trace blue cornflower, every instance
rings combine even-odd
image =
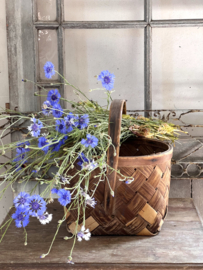
[[[57,142],[59,143],[55,143],[50,146],[53,147],[52,152],[58,152],[59,151],[61,146],[61,142]],[[57,140],[52,141],[54,142]]]
[[[23,164],[24,164],[29,161],[27,159],[27,154],[26,152],[30,150],[28,149],[26,149],[22,147],[17,147],[16,150],[16,158],[12,160],[14,161],[12,162],[16,162],[17,163],[15,167],[17,168],[16,171],[22,170],[21,169]]]
[[[43,150],[46,155],[49,149],[49,147],[46,137],[40,137],[38,140],[38,147],[41,148],[42,152]]]
[[[28,127],[28,130],[32,133],[30,134],[34,137],[38,137],[40,135],[41,129],[42,127],[43,129],[43,125],[42,123],[39,119],[33,118],[31,118],[31,121],[34,123],[32,124]]]
[[[95,169],[98,165],[95,161],[91,159],[90,161],[88,158],[83,154],[85,153],[81,153],[78,158],[79,162],[77,163],[81,168],[82,169],[91,171],[91,170]]]
[[[43,214],[46,210],[46,203],[42,197],[39,196],[41,195],[33,195],[29,198],[28,202],[28,205],[29,215],[33,217],[36,217]]]
[[[107,90],[109,91],[113,89],[114,85],[115,75],[110,73],[108,70],[103,70],[105,71],[102,71],[98,77],[98,81],[99,79],[102,83],[102,86]]]
[[[59,118],[63,115],[63,110],[61,106],[59,105],[61,104],[54,104],[52,109],[52,113],[54,117]]]
[[[51,146],[53,147],[52,152],[56,152],[60,150],[60,148],[65,142],[68,138],[68,136],[65,136],[62,140],[57,143],[52,144]],[[57,140],[52,141],[54,142]]]
[[[72,131],[74,126],[75,126],[74,120],[75,118],[73,114],[73,113],[70,112],[65,118],[64,116],[65,123],[67,130],[67,132],[71,132]]]
[[[64,143],[65,145],[65,143],[68,138],[68,136],[66,136],[60,141],[62,146]]]
[[[41,224],[45,225],[45,224],[50,222],[52,219],[52,214],[49,214],[46,212],[41,215],[37,216],[37,217]]]
[[[29,146],[30,144],[30,142],[26,141],[24,142],[15,144],[17,145],[16,152],[20,154],[23,152],[27,152],[31,150],[29,148],[25,148],[25,146]]]
[[[56,131],[61,132],[59,133],[65,134],[66,132],[66,126],[64,120],[56,120]]]
[[[51,77],[55,75],[55,72],[53,63],[48,61],[48,62],[45,63],[44,67],[45,77],[49,79],[51,79]]]
[[[28,211],[24,210],[26,209],[21,209],[19,207],[13,215],[12,213],[12,218],[15,219],[15,224],[17,228],[26,227],[28,225],[29,221],[29,216]]]
[[[87,114],[85,114],[79,117],[78,116],[74,119],[76,119],[75,126],[76,126],[80,129],[83,129],[87,127],[89,123],[89,115]]]
[[[70,203],[71,199],[71,194],[69,190],[61,189],[59,189],[57,194],[59,197],[58,202],[59,200],[59,203],[63,206],[65,206]]]
[[[26,210],[28,207],[28,202],[30,195],[25,192],[20,192],[17,197],[16,196],[13,202],[17,210],[17,208],[18,208],[22,210]]]
[[[86,147],[92,146],[91,147],[93,148],[97,146],[98,144],[98,140],[95,136],[88,134],[87,135],[87,140],[83,139],[81,140],[81,144],[82,144]]]
[[[59,101],[61,96],[57,89],[53,89],[49,91],[47,95],[47,99],[51,104],[52,105],[57,104]]]
[[[51,193],[56,194],[58,194],[58,189],[54,188],[52,188],[51,191]]]
[[[79,162],[77,164],[82,168],[83,163],[85,162],[89,163],[89,159],[83,154],[85,153],[81,153],[78,157]]]
[[[25,162],[21,164],[18,164],[15,166],[16,170],[15,171],[17,172],[21,170],[23,166],[23,165]]]
[[[16,158],[12,161],[17,162],[21,162],[23,164],[28,161],[26,159],[25,161],[26,155],[26,150],[23,148],[19,149],[16,149]]]
[[[51,104],[47,99],[44,103],[43,101],[42,109],[42,113],[47,116],[51,114],[52,112],[52,108]]]

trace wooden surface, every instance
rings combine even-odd
[[[36,218],[31,218],[31,221],[27,228],[28,234],[28,243],[27,247],[24,246],[23,235],[23,230],[15,228],[14,224],[11,225],[3,241],[0,245],[0,269],[38,269],[40,263],[40,269],[56,269],[61,270],[66,268],[87,269],[203,269],[203,234],[202,227],[195,208],[191,199],[170,199],[168,216],[159,235],[154,237],[122,236],[112,236],[92,237],[89,242],[85,242],[77,243],[73,254],[73,258],[76,265],[73,266],[65,264],[71,247],[72,242],[63,240],[63,237],[67,235],[65,225],[61,227],[50,255],[43,259],[39,258],[41,254],[46,253],[56,228],[57,220],[61,219],[64,210],[56,203],[50,204],[48,211],[54,215],[54,219],[49,225],[40,225]]]

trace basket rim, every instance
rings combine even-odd
[[[169,148],[165,151],[158,153],[155,154],[155,153],[149,155],[135,156],[120,156],[119,154],[118,161],[118,167],[122,167],[124,166],[131,167],[132,165],[135,166],[141,166],[157,164],[163,163],[167,161],[171,160],[173,152],[173,148],[172,144],[155,139],[145,138],[139,138],[139,139],[147,141],[158,142],[168,147]]]
[[[162,141],[157,139],[154,139],[142,137],[135,138],[137,137],[131,137],[127,139],[133,139],[137,140],[136,139],[144,141],[148,141],[157,142],[162,144],[168,147],[168,149],[160,153],[154,153],[149,155],[135,156],[138,157],[152,156],[156,156],[166,154],[170,152],[172,149],[173,151],[173,148],[172,143],[166,141]],[[131,156],[120,156],[119,154],[119,157],[133,157]],[[120,148],[122,146],[121,144]]]

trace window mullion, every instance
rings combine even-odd
[[[147,24],[144,31],[144,109],[147,110],[151,110],[152,108],[152,38],[151,40],[152,30],[150,24],[151,23],[152,15],[151,0],[145,0],[144,7],[144,15],[145,21]],[[145,116],[148,116],[148,113],[145,113]]]

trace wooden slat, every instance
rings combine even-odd
[[[76,264],[71,267],[71,266],[63,263],[57,264],[59,263],[48,263],[46,264],[40,264],[40,270],[56,270],[54,269],[61,270],[73,269],[80,270],[96,270],[94,269],[101,270],[129,270],[127,269],[138,270],[198,270],[203,269],[203,264],[197,263],[199,264],[180,264],[176,263],[172,264],[155,264],[157,263],[149,264],[132,264],[128,263],[124,264],[101,264],[97,263],[91,264],[84,263],[86,264]],[[28,264],[14,264],[14,266],[11,262],[11,264],[1,264],[1,270],[39,270],[39,264],[33,263],[32,265]]]
[[[118,269],[182,269],[187,266],[189,267],[185,269],[203,269],[203,230],[195,208],[191,199],[171,199],[169,205],[169,211],[168,216],[159,235],[152,237],[134,236],[112,237],[108,236],[104,237],[92,237],[89,242],[84,241],[77,243],[73,254],[73,258],[76,264],[73,268],[80,269],[96,269]],[[50,224],[44,225],[40,224],[37,219],[32,218],[27,228],[28,236],[28,245],[24,247],[24,235],[22,229],[18,229],[12,224],[0,246],[0,269],[6,269],[10,270],[17,269],[48,269],[63,269],[67,260],[68,254],[71,248],[72,242],[63,240],[63,237],[67,235],[65,224],[62,225],[52,250],[49,256],[43,259],[39,258],[42,253],[46,253],[51,242],[56,229],[56,223],[63,215],[63,208],[59,206],[58,201],[48,205],[48,212],[53,214],[53,220]],[[73,269],[71,266],[66,264],[66,268]],[[152,252],[153,247],[153,256]]]

